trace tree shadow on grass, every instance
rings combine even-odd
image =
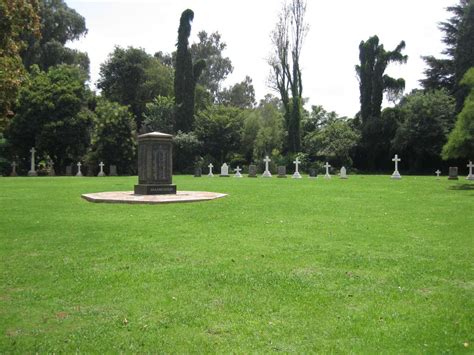
[[[449,190],[455,190],[459,191],[463,190],[472,191],[470,190],[474,191],[474,183],[465,183],[463,184],[453,185],[448,187]]]

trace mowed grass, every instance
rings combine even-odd
[[[97,178],[0,178],[0,352],[159,352],[172,353],[233,352],[240,353],[281,351],[286,352],[429,353],[474,352],[474,183],[462,179],[452,182],[445,178],[404,176],[399,182],[385,176],[352,176],[347,180],[302,179],[198,178],[177,175],[174,180],[180,190],[215,191],[230,194],[225,198],[207,202],[160,205],[96,204],[79,198],[82,193],[132,190],[137,177]]]

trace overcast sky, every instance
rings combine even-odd
[[[423,77],[424,63],[420,55],[439,55],[444,47],[441,41],[442,34],[437,27],[439,22],[450,17],[445,8],[459,2],[455,0],[308,0],[306,20],[311,26],[303,47],[301,62],[303,73],[303,96],[309,99],[309,105],[323,105],[325,109],[346,116],[353,117],[359,109],[359,92],[354,67],[358,62],[358,46],[361,40],[366,40],[373,35],[377,34],[387,50],[391,50],[403,39],[406,43],[405,53],[409,56],[408,63],[403,65],[391,65],[387,71],[391,76],[402,77],[406,80],[406,92],[419,87],[418,81]],[[151,55],[158,51],[171,52],[175,49],[180,16],[183,10],[190,8],[195,13],[190,42],[195,42],[199,31],[204,30],[210,33],[218,30],[227,46],[224,55],[231,59],[234,69],[225,84],[229,85],[242,81],[247,74],[252,78],[258,100],[271,91],[267,86],[269,67],[266,60],[270,52],[270,33],[274,27],[282,2],[278,0],[151,0],[146,1],[120,0],[66,0],[67,4],[85,17],[88,33],[86,37],[68,45],[88,53],[91,63],[91,80],[93,84],[98,80],[100,66],[116,45],[124,47],[131,46],[144,48]]]

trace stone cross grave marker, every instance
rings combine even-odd
[[[278,166],[277,169],[278,174],[277,177],[280,178],[287,178],[286,171],[286,166]]]
[[[469,169],[469,173],[467,177],[466,176],[466,180],[474,180],[474,176],[472,172],[472,170],[474,166],[474,165],[471,160],[470,162],[469,160],[469,164],[467,166]]]
[[[67,167],[66,165],[66,176],[72,176],[72,165],[68,165]]]
[[[234,177],[238,178],[242,178],[242,177],[241,173],[240,173],[242,169],[238,166],[236,166],[238,167],[234,169],[235,172]]]
[[[48,174],[49,176],[53,176],[57,175],[55,173],[54,166],[54,162],[50,159],[48,162]]]
[[[97,176],[99,177],[103,177],[106,176],[103,170],[103,169],[105,165],[102,161],[99,164],[100,170]]]
[[[458,180],[458,167],[449,167],[449,173],[448,180]]]
[[[202,175],[202,168],[198,166],[199,167],[195,167],[194,172],[194,177],[201,177]]]
[[[345,179],[349,178],[347,176],[347,172],[345,167],[343,166],[340,170],[340,177],[341,179]]]
[[[323,166],[326,170],[325,176],[323,176],[327,179],[330,179],[331,177],[331,175],[329,173],[329,169],[331,166],[327,161],[326,164]]]
[[[295,165],[295,171],[293,175],[292,174],[292,178],[302,178],[302,177],[299,172],[299,164],[301,163],[297,157],[293,162]]]
[[[310,169],[309,170],[309,178],[317,178],[317,174],[316,169],[312,168]]]
[[[225,161],[221,167],[221,170],[220,177],[229,177],[229,171],[228,173],[229,168],[227,164],[226,165]]]
[[[14,160],[14,163],[13,161],[11,165],[12,169],[12,170],[10,174],[11,177],[15,177],[18,176],[16,170],[17,164]]]
[[[262,177],[271,178],[272,176],[269,170],[269,162],[271,162],[271,160],[267,155],[263,160],[265,163],[265,170],[263,174],[262,173]]]
[[[253,164],[249,166],[249,170],[248,177],[253,178],[257,178],[257,166]]]
[[[110,165],[109,170],[109,176],[117,176],[117,166],[115,165]]]
[[[209,170],[208,178],[209,177],[214,177],[212,170],[214,166],[213,165],[211,162],[208,166]]]
[[[81,166],[82,166],[81,162],[78,162],[77,164],[78,170],[77,174],[76,172],[76,177],[82,177],[83,175],[81,171]]]
[[[37,173],[35,169],[35,155],[36,151],[34,147],[32,147],[30,151],[31,153],[31,167],[29,172],[28,170],[28,176],[37,176]]]
[[[441,171],[438,169],[439,170],[435,171],[436,176],[437,174],[437,179],[441,178],[440,177]]]
[[[401,176],[398,170],[398,162],[402,161],[401,160],[396,153],[394,157],[392,160],[395,164],[395,169],[392,175],[391,176],[392,179],[401,179]]]

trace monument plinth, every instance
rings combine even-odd
[[[134,188],[134,193],[138,195],[149,195],[172,194],[176,194],[176,185],[172,185],[172,135],[159,132],[152,132],[138,136],[138,184]]]

